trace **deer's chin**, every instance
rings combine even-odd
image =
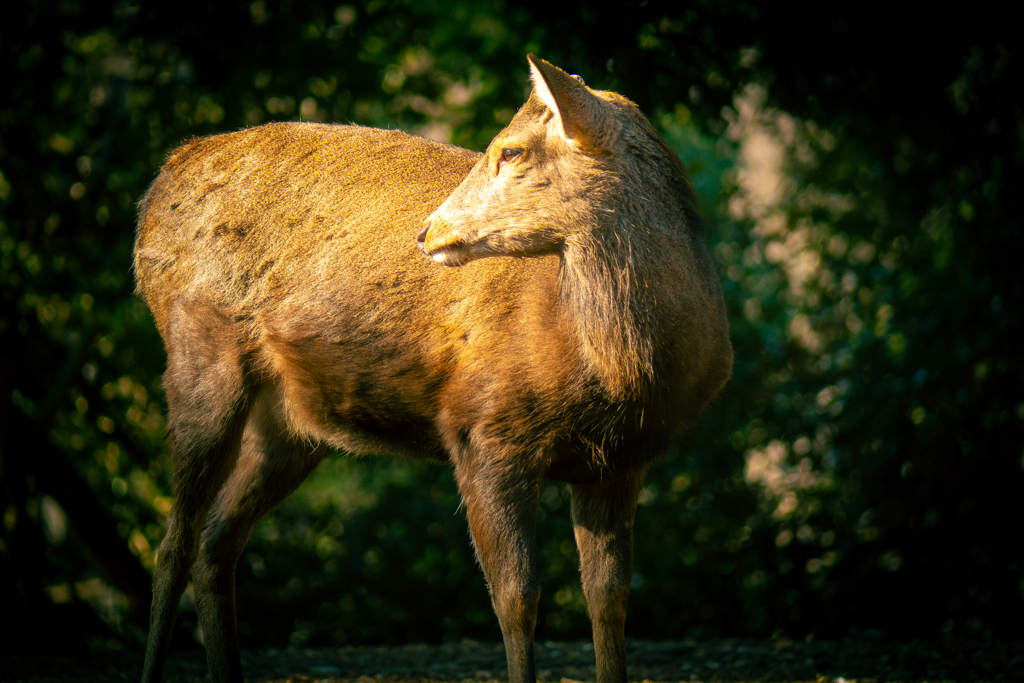
[[[462,266],[472,261],[494,256],[515,256],[520,254],[510,253],[495,248],[488,238],[485,237],[471,242],[458,241],[447,244],[425,252],[431,259],[440,264],[453,267]]]
[[[442,247],[431,252],[427,255],[435,262],[446,266],[453,267],[461,266],[474,259],[468,248],[464,245],[456,246]]]

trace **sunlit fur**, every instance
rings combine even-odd
[[[532,639],[540,589],[534,526],[540,485],[544,478],[568,481],[601,683],[625,680],[624,619],[631,569],[632,527],[636,501],[648,463],[672,449],[729,376],[732,359],[721,291],[703,240],[704,229],[681,164],[631,102],[612,93],[594,91],[550,64],[530,57],[536,91],[483,155],[391,131],[300,123],[276,124],[189,142],[172,153],[141,203],[134,262],[139,291],[150,306],[169,355],[165,383],[177,497],[159,553],[144,681],[159,681],[181,593],[191,573],[212,676],[217,682],[242,680],[234,615],[234,566],[256,522],[300,483],[329,448],[430,458],[452,463],[506,645],[511,682],[534,682]],[[499,160],[503,147],[524,150],[512,159]]]

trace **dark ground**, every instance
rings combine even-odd
[[[1024,642],[972,641],[957,639],[895,643],[885,638],[866,638],[816,642],[715,640],[707,641],[628,642],[629,674],[630,681],[805,681],[846,683],[876,681],[1024,681]],[[501,644],[466,640],[459,644],[244,651],[243,658],[247,683],[315,681],[326,683],[356,680],[395,683],[403,681],[488,681],[506,679],[504,654]],[[43,683],[133,681],[141,676],[141,654],[107,653],[88,657],[5,656],[0,667],[0,681]],[[593,681],[594,675],[592,646],[585,642],[548,642],[537,644],[537,674],[541,681]],[[165,683],[191,683],[206,680],[207,670],[202,650],[170,657]]]

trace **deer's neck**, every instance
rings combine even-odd
[[[562,303],[574,325],[581,354],[589,369],[613,397],[626,399],[639,398],[645,394],[654,372],[653,295],[650,286],[653,274],[649,270],[652,264],[649,251],[625,230],[607,229],[568,240],[563,253],[560,284]]]

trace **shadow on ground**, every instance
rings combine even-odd
[[[896,643],[886,639],[865,638],[817,642],[716,640],[712,641],[632,641],[628,643],[629,677],[631,681],[817,681],[870,681],[1024,681],[1024,642],[945,640]],[[504,652],[501,644],[473,641],[452,644],[245,651],[243,657],[247,683],[263,683],[293,681],[332,683],[361,679],[395,683],[402,681],[489,681],[506,679]],[[82,657],[6,656],[0,669],[0,681],[44,683],[138,680],[141,672],[141,654],[106,654]],[[547,642],[537,644],[538,678],[542,681],[594,681],[593,646],[588,642]],[[199,650],[170,657],[165,683],[198,683],[208,680],[204,654]]]

